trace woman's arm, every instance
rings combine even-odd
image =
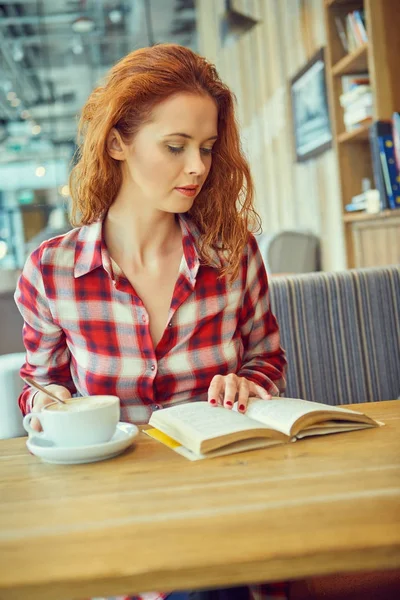
[[[247,249],[248,253],[247,274],[243,298],[240,322],[244,352],[242,365],[237,375],[257,384],[273,395],[277,396],[284,391],[286,384],[285,380],[286,362],[285,353],[280,344],[279,328],[275,317],[271,311],[269,299],[268,280],[264,264],[254,236],[251,236]]]
[[[28,258],[18,282],[15,297],[16,304],[24,320],[23,331],[23,339],[26,350],[26,361],[20,371],[21,377],[30,376],[43,385],[48,385],[52,383],[62,385],[74,393],[76,389],[71,378],[70,365],[70,353],[67,346],[64,332],[54,321],[49,306],[43,279],[41,262],[42,252],[42,247],[38,247]],[[32,409],[32,398],[36,392],[26,385],[19,398],[19,405],[24,415]],[[57,290],[53,290],[56,295]]]

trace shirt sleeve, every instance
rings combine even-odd
[[[254,236],[251,236],[248,246],[248,255],[247,270],[241,315],[241,329],[244,352],[242,366],[237,374],[259,385],[272,395],[277,396],[284,392],[286,385],[285,375],[287,362],[284,351],[281,347],[278,323],[270,308],[268,280],[264,264]]]
[[[70,369],[70,353],[66,343],[65,333],[53,320],[43,280],[41,263],[42,247],[38,247],[28,258],[18,282],[14,298],[18,308],[24,320],[23,331],[23,340],[26,351],[26,361],[20,370],[21,378],[28,376],[33,378],[43,385],[54,383],[67,387],[73,394],[76,390],[72,380]],[[33,396],[37,393],[26,384],[18,400],[23,415],[31,411]]]

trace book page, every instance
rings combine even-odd
[[[312,436],[317,435],[324,435],[349,431],[354,431],[362,429],[371,428],[370,424],[359,423],[351,422],[347,423],[345,422],[341,423],[339,428],[337,422],[328,421],[321,424],[315,426],[309,427],[299,432],[295,437],[297,439],[301,439]]]
[[[359,415],[361,414],[349,409],[299,399],[287,398],[273,398],[270,400],[264,400],[257,398],[250,398],[246,414],[247,416],[283,433],[287,435],[291,435],[291,429],[298,419],[308,414],[322,412],[336,412],[344,415]],[[235,408],[237,411],[237,406],[235,403]]]
[[[262,423],[255,421],[247,416],[231,410],[221,407],[213,407],[207,402],[193,402],[163,409],[153,413],[150,419],[149,424],[164,431],[173,438],[182,441],[182,435],[189,438],[194,438],[202,441],[215,438],[236,432],[259,429],[264,426]],[[265,429],[269,428],[265,425]]]

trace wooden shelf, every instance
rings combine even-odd
[[[352,131],[348,132],[347,131],[343,132],[337,136],[338,143],[363,142],[369,141],[369,129],[372,122],[372,118],[368,122],[362,125],[356,129]]]
[[[400,12],[394,0],[324,0],[323,5],[327,32],[326,45],[326,75],[330,100],[334,147],[338,158],[338,168],[340,187],[340,199],[347,265],[348,269],[391,264],[395,255],[397,260],[400,252],[400,231],[400,209],[385,210],[378,213],[356,212],[345,212],[345,207],[353,197],[360,193],[363,179],[369,179],[374,186],[373,160],[369,140],[369,130],[374,119],[379,121],[391,119],[394,111],[398,110],[400,94],[400,79],[397,75],[398,69],[398,57],[400,50]],[[361,73],[369,73],[374,110],[372,119],[361,122],[353,131],[345,131],[343,108],[340,102],[340,97],[343,92],[341,76]],[[347,15],[354,10],[363,10],[368,42],[345,55],[341,38],[338,29],[337,18],[341,19],[345,32]]]
[[[354,213],[344,213],[343,218],[344,223],[351,223],[361,221],[388,219],[400,216],[400,210],[394,209],[392,210],[385,210],[378,213],[368,213],[361,211]]]
[[[332,72],[334,76],[340,76],[351,73],[365,72],[368,71],[368,43],[366,43],[350,53],[345,56],[332,67]]]

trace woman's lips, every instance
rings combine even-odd
[[[192,197],[195,196],[198,190],[198,187],[189,188],[187,187],[183,187],[181,188],[177,187],[176,190],[182,194],[188,197]]]

